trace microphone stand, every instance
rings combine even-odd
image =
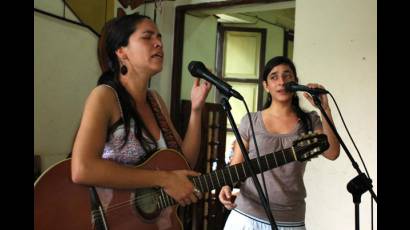
[[[339,141],[339,142],[352,163],[353,167],[357,170],[358,175],[349,182],[347,186],[347,190],[351,193],[353,197],[353,201],[355,205],[355,229],[358,230],[360,229],[359,222],[359,207],[361,200],[361,195],[368,190],[371,194],[372,198],[377,202],[377,197],[374,192],[372,188],[372,180],[365,175],[360,169],[358,165],[355,161],[344,143],[338,133],[335,127],[329,118],[321,105],[321,102],[318,94],[314,94],[310,93],[316,105],[320,110],[335,135]]]
[[[273,230],[274,229],[277,230],[277,227],[275,221],[271,212],[269,206],[268,202],[262,191],[261,186],[257,178],[246,150],[241,137],[238,130],[235,122],[230,110],[231,110],[231,107],[228,100],[227,96],[223,95],[221,99],[221,104],[226,113],[237,141],[240,147],[243,156],[245,160],[246,164],[245,164],[249,172],[251,173],[252,179],[257,190],[260,200],[268,218],[271,226]]]

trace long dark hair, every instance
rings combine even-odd
[[[115,89],[118,95],[123,113],[123,120],[119,121],[124,123],[125,131],[122,147],[127,143],[130,130],[131,120],[132,118],[134,121],[134,134],[146,153],[150,153],[157,149],[157,144],[152,134],[148,131],[136,109],[134,100],[124,87],[120,82],[120,64],[115,52],[121,47],[128,45],[129,37],[134,33],[137,28],[138,24],[144,20],[151,20],[150,17],[137,14],[131,14],[109,20],[105,25],[102,31],[101,39],[103,39],[103,50],[99,50],[100,55],[104,55],[107,62],[108,69],[104,72],[102,74],[98,80],[97,85],[105,84],[110,86]],[[147,139],[143,134],[144,132],[148,137]],[[112,129],[108,132],[113,131]]]
[[[282,56],[278,56],[269,60],[265,66],[263,74],[263,82],[264,80],[266,84],[267,82],[267,78],[269,74],[274,67],[282,64],[287,65],[293,72],[297,83],[299,80],[297,76],[296,68],[294,64],[289,58]],[[293,111],[296,113],[297,117],[301,119],[305,132],[314,130],[312,128],[312,122],[310,118],[306,112],[302,110],[299,104],[299,98],[296,93],[294,93],[291,104]],[[263,108],[264,109],[268,108],[271,104],[272,102],[272,98],[270,94],[268,92],[268,96]]]

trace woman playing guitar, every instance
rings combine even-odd
[[[97,186],[96,202],[100,201],[103,209],[121,207],[110,207],[110,203],[116,199],[112,190],[103,188],[126,189],[153,187],[160,187],[182,206],[196,202],[200,194],[195,194],[195,188],[187,176],[196,176],[200,174],[190,170],[154,170],[132,167],[142,162],[146,157],[162,148],[173,148],[182,152],[192,168],[195,166],[199,151],[201,123],[201,111],[211,86],[207,81],[200,84],[200,80],[196,79],[192,88],[191,95],[192,106],[188,130],[182,142],[171,122],[163,101],[157,93],[148,89],[148,84],[151,78],[162,70],[164,55],[160,32],[155,24],[149,17],[136,14],[132,14],[110,20],[104,28],[104,42],[109,68],[99,78],[97,87],[93,89],[86,101],[80,126],[74,143],[71,164],[71,178],[74,183],[89,186]],[[117,224],[110,220],[109,212],[105,210],[100,213],[97,219],[101,217],[106,225],[111,225],[111,229],[121,229],[121,224],[127,220],[119,220]],[[163,229],[171,228],[164,219],[159,219],[157,226]]]

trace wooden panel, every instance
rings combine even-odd
[[[121,17],[126,15],[126,13],[123,8],[117,8],[117,17]]]
[[[226,126],[226,115],[220,104],[206,103],[202,113],[202,121],[200,155],[199,155],[197,164],[194,170],[203,173],[208,173],[214,170],[225,167],[225,162],[224,158],[225,152]],[[204,198],[197,203],[186,208],[185,209],[180,216],[183,221],[185,229],[194,229],[201,230],[212,229],[214,230],[223,228],[224,221],[226,217],[226,211],[218,200],[219,188],[218,190],[204,193]],[[182,108],[181,113],[182,114],[181,121],[183,120],[181,132],[185,133],[188,124],[190,113],[190,101],[183,100],[181,107]]]
[[[259,75],[259,62],[261,38],[261,34],[257,32],[249,32],[231,31],[227,31],[225,34],[226,38],[224,48],[225,46],[225,52],[224,57],[229,57],[224,59],[224,78],[234,77],[235,78],[249,78],[258,79]]]
[[[89,0],[85,1],[83,0],[63,0],[66,4],[74,14],[75,16],[79,18],[81,22],[89,26],[99,33],[102,29],[105,22],[112,18],[114,15],[114,0],[103,1],[99,0]]]

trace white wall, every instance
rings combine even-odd
[[[316,0],[297,0],[296,5],[296,11],[294,57],[301,83],[317,82],[323,84],[334,96],[341,111],[347,126],[366,164],[373,182],[374,190],[377,195],[377,175],[376,171],[377,159],[377,108],[376,101],[377,93],[376,88],[377,84],[376,15],[376,0],[346,0],[342,1]],[[308,228],[317,230],[326,229],[339,230],[354,229],[354,206],[351,195],[346,188],[347,183],[357,175],[345,152],[341,150],[340,157],[334,162],[326,160],[322,157],[315,159],[308,163],[305,176],[305,182],[307,189],[307,210],[306,223]],[[344,128],[333,102],[329,101],[337,130],[363,172],[364,168]],[[360,217],[361,229],[370,229],[370,194],[366,193],[362,197],[360,208]],[[377,219],[377,204],[374,205],[375,212],[374,219]],[[375,221],[374,229],[378,229]]]
[[[100,74],[100,70],[97,57],[97,36],[85,28],[35,12],[34,17],[34,154],[41,154],[42,170],[65,158],[70,151],[75,132],[79,124],[80,119],[85,99],[95,85]],[[61,1],[40,1],[35,1],[35,8],[40,9],[63,17],[64,8]],[[74,17],[66,8],[66,18]]]

